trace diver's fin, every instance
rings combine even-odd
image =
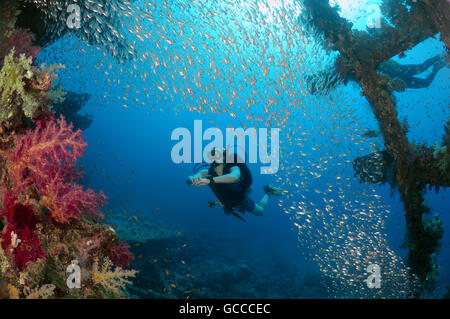
[[[223,204],[219,201],[213,202],[215,201],[208,201],[208,206],[209,208],[213,208],[217,206],[218,205],[222,206],[223,208]]]
[[[231,214],[237,218],[244,222],[246,222],[246,220],[241,216],[237,213],[233,211],[231,211]]]

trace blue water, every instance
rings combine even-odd
[[[361,184],[354,178],[351,159],[383,148],[382,138],[365,139],[360,135],[367,129],[377,129],[377,123],[357,84],[340,85],[330,96],[312,96],[306,92],[306,86],[299,80],[303,74],[325,68],[334,58],[333,54],[320,48],[319,41],[304,41],[287,49],[288,31],[274,22],[262,25],[250,25],[244,16],[242,24],[248,34],[271,29],[285,49],[282,54],[274,44],[269,45],[269,54],[258,55],[262,35],[253,46],[246,46],[240,32],[235,37],[240,49],[228,58],[235,62],[251,56],[255,62],[271,55],[279,62],[283,57],[289,62],[301,59],[303,73],[296,71],[294,84],[286,89],[278,82],[284,70],[267,62],[270,74],[261,77],[261,70],[253,64],[249,70],[232,73],[233,65],[222,63],[224,44],[218,40],[209,42],[198,33],[207,32],[218,37],[229,32],[215,19],[208,29],[198,21],[187,19],[188,13],[175,8],[173,19],[183,19],[189,44],[196,46],[197,50],[183,49],[180,35],[165,51],[156,47],[158,33],[170,34],[171,26],[163,15],[155,21],[167,26],[165,32],[148,21],[141,21],[155,35],[154,39],[141,42],[131,33],[126,33],[132,43],[137,40],[137,59],[121,64],[106,51],[89,46],[68,34],[40,53],[39,62],[63,63],[67,67],[58,73],[65,90],[91,94],[91,98],[79,113],[90,113],[95,120],[84,134],[89,145],[83,159],[86,185],[96,190],[102,189],[108,197],[109,205],[104,209],[119,215],[126,211],[129,224],[136,223],[133,216],[174,233],[173,240],[151,242],[145,254],[131,241],[136,258],[131,266],[144,273],[151,263],[169,271],[166,286],[153,287],[141,276],[134,283],[141,291],[128,289],[133,297],[147,297],[143,290],[159,291],[163,297],[212,297],[320,298],[341,297],[405,297],[396,288],[406,267],[407,250],[400,248],[405,231],[403,210],[398,193],[391,194],[390,186]],[[175,142],[170,140],[171,132],[179,126],[193,130],[194,120],[202,120],[205,127],[220,127],[223,131],[229,126],[256,126],[244,114],[246,97],[252,98],[258,94],[263,97],[248,112],[266,118],[262,105],[269,95],[278,100],[269,107],[281,124],[272,119],[268,126],[281,128],[281,166],[277,175],[260,175],[260,164],[249,164],[254,178],[251,197],[258,202],[263,195],[263,184],[275,184],[284,187],[290,195],[283,198],[272,198],[264,216],[245,215],[247,223],[222,213],[221,208],[208,208],[207,202],[215,197],[209,189],[188,187],[184,181],[192,172],[193,164],[174,164],[170,155]],[[429,145],[441,140],[444,125],[450,114],[448,99],[450,69],[444,68],[437,75],[430,87],[396,94],[400,119],[406,118],[410,125],[409,139]],[[367,277],[365,269],[369,261],[397,267],[387,277],[388,287],[378,293],[364,287],[362,280]],[[443,43],[436,39],[428,39],[396,61],[405,64],[420,63],[430,57],[444,52]],[[441,270],[435,289],[429,296],[442,296],[450,282],[449,231],[444,234],[438,260]],[[448,190],[441,188],[440,192],[426,194],[433,213],[439,213],[447,231],[450,224]],[[169,61],[168,56],[177,55],[188,67],[189,75],[182,81],[176,63],[158,67],[152,72],[150,59],[139,60],[144,54],[158,56]],[[217,93],[223,93],[218,109],[225,110],[223,114],[202,113],[191,109],[202,94],[207,100],[217,98]],[[207,70],[213,55],[223,79],[203,74],[203,84],[214,84],[207,93],[195,85],[197,70]],[[172,276],[179,276],[192,281],[183,285],[202,292],[183,293],[167,285],[175,280]],[[355,21],[365,21],[363,13],[353,16],[348,2],[340,1],[344,16]],[[192,101],[170,91],[171,86],[188,95],[185,87],[196,88]],[[208,10],[206,4],[189,10],[190,17]],[[254,74],[258,79],[257,84],[251,88],[245,78]],[[241,96],[232,107],[229,103],[234,89]],[[381,256],[388,248],[399,264]],[[237,20],[240,2],[236,2],[230,13]],[[360,1],[359,11],[365,13],[364,8],[375,2]],[[197,56],[201,61],[190,67],[187,58]],[[248,271],[239,277],[233,277],[243,264]],[[351,251],[361,251],[361,257],[348,257]],[[153,242],[166,249],[151,251]],[[164,91],[157,89],[162,80],[167,84]],[[236,120],[227,113],[225,107],[237,114]],[[162,2],[155,2],[159,11],[164,13]],[[239,83],[247,87],[243,94],[239,90]],[[227,19],[226,13],[217,11],[220,18]],[[266,127],[265,121],[259,121],[256,127]],[[197,277],[192,280],[185,276],[189,272]],[[299,53],[309,53],[310,57],[299,57]],[[279,6],[278,1],[268,1],[273,6]],[[203,43],[216,54],[209,54]],[[208,11],[216,12],[218,3]],[[161,264],[166,256],[170,262]],[[353,243],[346,239],[355,236]],[[132,6],[142,5],[137,0]]]

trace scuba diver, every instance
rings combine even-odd
[[[249,198],[250,188],[252,181],[252,176],[248,167],[239,157],[236,152],[229,154],[226,149],[215,148],[208,154],[211,164],[202,163],[199,169],[194,168],[194,172],[209,165],[209,169],[200,170],[194,175],[188,177],[186,184],[196,186],[204,186],[208,185],[218,199],[217,203],[209,201],[209,207],[214,207],[219,203],[223,208],[226,215],[231,214],[244,222],[245,220],[238,212],[242,214],[246,211],[258,216],[262,216],[268,204],[270,196],[280,196],[285,192],[283,189],[269,185],[264,186],[264,195],[258,203]]]
[[[431,84],[439,70],[448,65],[448,58],[446,53],[428,59],[420,64],[412,64],[408,65],[399,63],[391,59],[378,65],[378,72],[388,75],[393,85],[393,90],[402,92],[407,88],[417,89],[420,88],[426,88]],[[305,80],[309,90],[314,95],[327,95],[338,86],[341,84],[347,84],[350,79],[352,79],[352,74],[344,75],[338,71],[340,65],[334,65],[327,70],[319,72],[314,75],[306,75]],[[415,76],[426,71],[426,70],[433,66],[431,73],[424,79]]]
[[[393,80],[399,80],[403,82],[403,88],[410,88],[414,89],[421,88],[426,88],[431,84],[439,70],[441,70],[446,64],[445,55],[439,55],[428,59],[421,64],[406,65],[398,63],[392,59],[380,64],[377,70],[387,75]],[[424,72],[432,66],[433,67],[432,71],[425,79],[414,77],[417,75]]]

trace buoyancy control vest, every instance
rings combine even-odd
[[[231,163],[224,162],[223,175],[229,174],[232,167],[237,166],[240,170],[240,178],[238,182],[230,184],[214,183],[210,183],[209,186],[220,202],[223,206],[225,210],[230,210],[237,209],[242,212],[245,206],[248,193],[249,193],[252,182],[252,176],[248,166],[244,163],[238,163],[236,153],[234,156],[234,161]],[[213,166],[209,166],[208,175],[214,177],[218,176]]]

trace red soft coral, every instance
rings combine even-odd
[[[9,35],[6,37],[6,41],[2,45],[4,52],[4,54],[8,54],[12,48],[15,48],[15,57],[19,57],[23,53],[27,58],[30,57],[34,60],[37,56],[41,49],[39,46],[33,46],[33,42],[36,40],[34,34],[29,31],[24,29],[19,28],[11,31]]]
[[[13,255],[16,265],[22,270],[26,268],[26,264],[39,258],[45,258],[45,254],[42,249],[38,238],[35,232],[35,227],[38,221],[38,220],[31,206],[22,204],[17,202],[17,198],[10,192],[8,192],[5,197],[3,210],[0,212],[0,216],[7,221],[7,225],[0,235],[2,239],[2,249],[8,254]],[[20,242],[14,242],[13,238],[14,234]]]
[[[59,223],[66,223],[74,219],[78,219],[84,214],[88,214],[98,218],[104,217],[98,211],[104,204],[105,197],[103,193],[97,194],[92,190],[83,190],[82,186],[75,183],[76,179],[80,177],[75,167],[76,159],[82,155],[87,144],[84,140],[80,129],[73,133],[73,124],[68,125],[62,116],[57,121],[53,120],[46,122],[37,122],[38,126],[34,131],[29,131],[25,134],[17,138],[14,148],[6,153],[7,165],[10,179],[16,193],[24,191],[29,187],[34,187],[41,199],[41,203],[49,210],[52,220]]]
[[[122,267],[123,268],[128,268],[130,264],[134,259],[134,258],[133,254],[129,251],[130,246],[125,242],[120,241],[116,243],[108,245],[106,248],[108,257],[118,266]]]

